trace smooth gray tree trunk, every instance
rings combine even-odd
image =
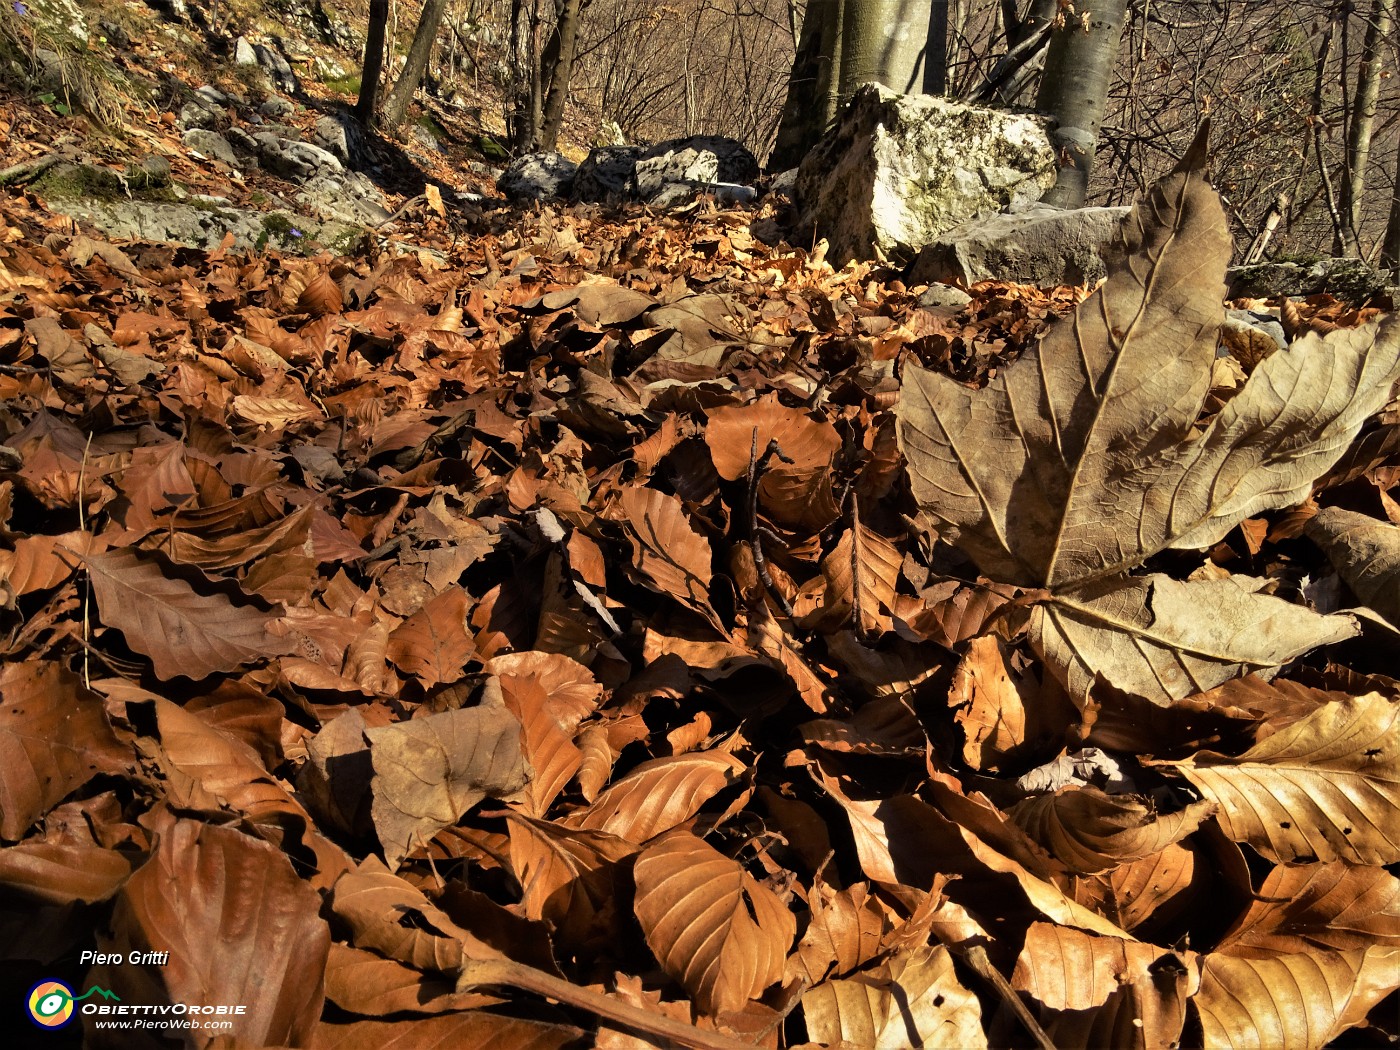
[[[1066,13],[1062,24],[1053,29],[1036,108],[1055,117],[1057,124],[1050,137],[1058,158],[1057,183],[1043,199],[1046,203],[1065,208],[1079,208],[1084,204],[1111,77],[1125,19],[1127,0],[1080,0],[1074,6],[1074,15]]]
[[[1361,208],[1381,83],[1383,49],[1390,33],[1394,17],[1396,0],[1373,0],[1365,34],[1347,140],[1347,168],[1341,183],[1340,202],[1341,222],[1334,253],[1358,259],[1361,254],[1359,232],[1361,224]]]
[[[929,15],[922,93],[933,95],[944,95],[947,91],[948,33],[948,12],[949,0],[930,0]]]
[[[820,138],[834,117],[837,106],[837,91],[840,77],[841,33],[845,0],[809,0],[804,16],[775,145],[768,162],[769,170],[782,171],[797,166],[808,151]]]
[[[930,22],[930,0],[847,0],[843,13],[841,72],[839,86],[840,100],[845,101],[863,84],[877,82],[899,93],[919,92],[923,84],[923,69]]]
[[[387,131],[392,131],[403,123],[413,97],[424,76],[447,5],[447,0],[427,0],[424,4],[402,72],[385,99],[381,115],[381,126]]]
[[[577,46],[581,6],[581,0],[555,0],[556,22],[550,53],[549,87],[543,107],[540,149],[553,150],[556,146],[563,119]]]

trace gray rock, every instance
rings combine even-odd
[[[230,96],[211,85],[206,84],[198,88],[195,93],[200,100],[212,106],[221,108],[229,105],[231,101]]]
[[[103,20],[98,22],[98,27],[101,34],[110,46],[116,50],[123,51],[130,48],[131,42],[129,35],[121,25],[115,22]]]
[[[791,198],[794,194],[799,168],[791,168],[773,175],[767,191],[771,194],[781,194]]]
[[[199,128],[192,128],[184,132],[182,138],[186,146],[207,158],[225,163],[231,167],[238,167],[238,157],[228,139],[215,131]]]
[[[1124,207],[1063,210],[1036,204],[1015,214],[1001,214],[966,222],[938,236],[920,250],[908,276],[913,284],[958,281],[968,285],[989,278],[1047,287],[1095,283],[1107,275],[1101,251],[1130,209]]]
[[[853,258],[872,258],[880,254],[895,262],[906,262],[937,236],[973,218],[1036,200],[1055,182],[1055,159],[1046,131],[1048,118],[1011,113],[924,95],[902,96],[870,83],[859,88],[839,116],[835,127],[811,150],[799,168],[794,192],[804,223],[830,242],[828,258],[838,267]]]
[[[295,110],[294,104],[288,100],[279,96],[271,96],[260,104],[258,110],[261,115],[274,119],[290,116]]]
[[[234,58],[235,64],[243,66],[254,66],[259,64],[257,53],[252,43],[244,36],[240,36],[235,40],[234,51]]]
[[[1347,302],[1359,305],[1382,293],[1389,282],[1386,272],[1376,270],[1361,260],[1336,258],[1326,258],[1307,265],[1289,262],[1273,262],[1231,267],[1226,272],[1227,298],[1266,298],[1280,295],[1299,296],[1327,293]]]
[[[318,118],[313,134],[314,142],[331,153],[344,164],[349,164],[351,160],[350,133],[345,122],[334,116],[327,115]]]
[[[711,195],[717,204],[747,204],[757,200],[758,193],[753,187],[734,183],[674,181],[665,183],[649,200],[650,205],[657,208],[673,208],[690,204],[703,195]]]
[[[524,201],[567,196],[572,189],[578,166],[558,152],[540,152],[525,155],[515,160],[496,179],[496,188],[507,200]]]
[[[670,184],[709,186],[717,184],[745,184],[753,181],[759,173],[757,161],[748,149],[735,140],[719,136],[693,136],[666,141],[650,147],[634,146],[606,146],[594,148],[579,167],[574,180],[573,197],[580,200],[599,201],[633,200],[651,202]],[[667,191],[670,199],[681,199],[675,191]]]
[[[143,191],[163,189],[171,185],[172,167],[167,157],[154,154],[148,154],[140,159],[140,161],[128,167],[127,178],[132,189]]]
[[[918,300],[918,305],[922,308],[928,309],[951,308],[961,308],[971,301],[971,296],[966,292],[958,288],[945,284],[933,284],[922,293]]]
[[[436,137],[426,128],[416,123],[409,129],[409,135],[413,145],[426,152],[431,153],[442,152],[442,146]]]
[[[290,64],[281,52],[263,44],[254,44],[254,49],[258,65],[264,70],[277,89],[286,93],[296,93],[299,89],[299,84]]]
[[[223,120],[223,113],[211,107],[206,103],[202,102],[189,102],[181,108],[177,117],[177,126],[182,130],[193,128],[213,129]]]
[[[378,188],[363,173],[353,172],[330,173],[324,172],[316,175],[299,188],[295,196],[297,203],[322,217],[363,226],[376,226],[388,220],[391,215]]]
[[[222,132],[223,137],[238,151],[248,154],[256,154],[259,147],[258,143],[248,131],[236,126],[231,126]]]

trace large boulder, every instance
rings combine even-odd
[[[567,196],[571,191],[578,166],[558,152],[546,151],[523,155],[511,163],[497,179],[497,190],[506,198],[513,201],[525,201]]]
[[[1386,272],[1376,270],[1362,260],[1339,258],[1324,258],[1308,264],[1293,262],[1267,262],[1229,267],[1226,274],[1228,298],[1267,298],[1280,295],[1303,296],[1326,293],[1346,302],[1361,304],[1383,292],[1388,282]]]
[[[999,214],[967,222],[944,233],[920,250],[908,277],[913,284],[958,281],[968,285],[982,280],[999,279],[1044,287],[1093,284],[1107,275],[1101,251],[1130,209],[1123,207],[1098,207],[1064,210],[1037,204],[1015,214]]]
[[[748,184],[758,177],[759,167],[753,155],[741,142],[720,136],[690,136],[666,141],[649,147],[630,145],[595,147],[579,168],[574,177],[573,196],[579,200],[608,202],[631,201],[654,203],[661,199],[671,203],[719,185]]]
[[[1019,114],[922,95],[900,95],[873,83],[860,87],[839,115],[836,126],[807,154],[800,167],[793,192],[804,223],[829,241],[828,257],[837,267],[852,259],[881,256],[903,264],[937,236],[977,216],[1031,204],[1053,185],[1056,173],[1054,154],[1047,134],[1048,118]]]

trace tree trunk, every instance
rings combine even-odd
[[[357,122],[367,130],[373,126],[379,85],[383,66],[385,37],[389,11],[389,0],[370,0],[366,42],[362,67],[361,86],[354,113]]]
[[[1062,208],[1083,207],[1108,91],[1125,18],[1127,0],[1082,0],[1074,6],[1075,15],[1066,14],[1064,23],[1053,31],[1036,108],[1055,117],[1058,126],[1049,135],[1057,156],[1058,171],[1056,184],[1044,198],[1044,202]]]
[[[1347,139],[1347,165],[1341,188],[1340,208],[1342,221],[1334,253],[1353,258],[1360,258],[1359,229],[1361,225],[1361,208],[1380,87],[1383,45],[1389,35],[1395,11],[1395,0],[1373,0],[1364,38],[1363,50],[1357,76],[1357,87]]]
[[[547,96],[544,102],[540,143],[542,149],[551,150],[555,148],[563,121],[574,59],[576,54],[580,19],[581,0],[555,0],[557,20],[554,35],[553,59]]]
[[[1392,270],[1395,281],[1400,282],[1400,145],[1397,145],[1395,175],[1392,185],[1392,196],[1388,221],[1382,247],[1381,259],[1383,266],[1389,266]]]
[[[517,153],[532,152],[538,148],[543,124],[543,108],[541,62],[538,39],[540,23],[538,7],[539,0],[511,0],[511,47],[517,76],[524,75],[524,82],[516,81],[511,117],[511,143]]]
[[[775,145],[768,162],[769,171],[782,171],[797,166],[810,148],[817,142],[835,115],[840,72],[841,36],[844,0],[809,0],[803,19]]]
[[[926,94],[943,96],[947,90],[948,36],[948,0],[930,0],[925,63],[922,91]]]
[[[403,123],[410,103],[425,73],[442,19],[447,6],[447,0],[426,0],[402,72],[385,99],[381,116],[381,126],[387,131],[392,131]]]
[[[1013,49],[1041,27],[1054,20],[1058,7],[1057,0],[1031,0],[1026,14],[1018,18],[1007,17],[1006,26],[1008,41],[1008,50]],[[1004,6],[1014,10],[1015,4],[1009,0]]]
[[[861,84],[877,82],[899,93],[917,92],[923,84],[923,66],[930,22],[930,0],[849,0],[844,6],[839,100],[847,100]]]

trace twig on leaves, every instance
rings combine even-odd
[[[777,604],[785,616],[791,617],[793,611],[791,606],[775,585],[769,572],[763,552],[762,539],[764,535],[779,543],[781,539],[758,523],[758,479],[771,459],[776,458],[783,462],[792,463],[791,459],[783,454],[776,440],[771,438],[761,457],[757,452],[758,431],[754,427],[751,434],[750,460],[747,472],[747,521],[749,536],[756,572],[767,593]]]
[[[993,965],[984,947],[979,944],[974,944],[963,949],[953,948],[978,976],[989,983],[1006,1006],[1010,1009],[1033,1039],[1039,1050],[1056,1050],[1054,1043],[1004,976]]]
[[[696,1050],[754,1050],[751,1044],[716,1031],[707,1031],[660,1014],[621,1001],[594,990],[576,985],[547,973],[514,961],[470,959],[463,964],[456,987],[457,992],[481,990],[490,987],[507,987],[529,992],[553,999],[565,1005],[588,1011],[602,1018],[638,1032]]]

